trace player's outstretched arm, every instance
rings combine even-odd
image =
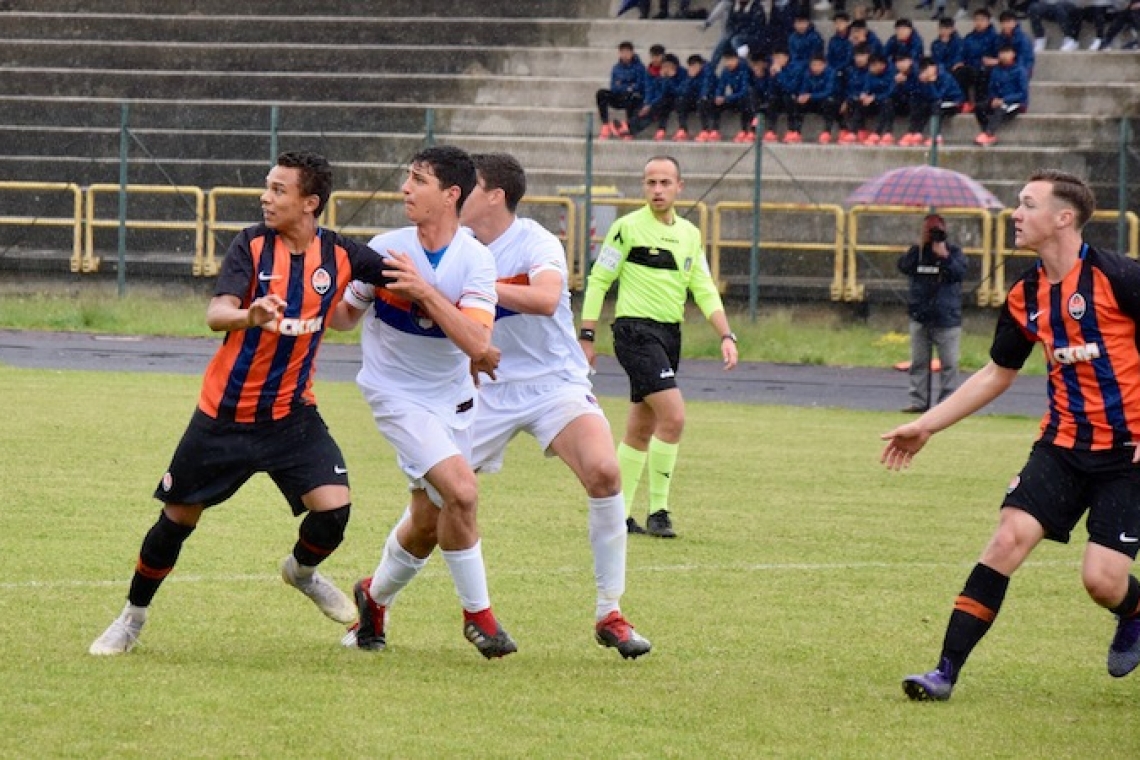
[[[286,301],[275,295],[269,294],[253,301],[248,308],[242,307],[240,299],[233,295],[219,295],[211,299],[207,308],[206,321],[212,331],[233,331],[262,326],[282,316],[286,305]]]
[[[356,308],[342,300],[334,309],[329,316],[328,326],[332,329],[340,331],[348,331],[353,329],[359,322],[366,310]]]
[[[563,277],[560,273],[552,270],[540,271],[526,284],[516,284],[501,282],[495,283],[499,304],[505,308],[518,313],[545,316],[551,316],[555,313],[560,302],[565,285]]]
[[[890,469],[899,470],[909,466],[911,460],[922,448],[932,435],[947,428],[984,407],[1005,392],[1017,377],[1017,371],[1000,366],[991,361],[959,387],[949,398],[933,407],[916,420],[881,435],[881,439],[887,442],[879,460]]]

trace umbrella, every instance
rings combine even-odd
[[[846,198],[849,204],[922,206],[960,208],[1001,208],[1005,205],[973,178],[958,172],[928,165],[920,165],[891,170],[862,185]]]
[[[639,0],[624,0],[615,15],[619,17],[625,13],[638,5]]]

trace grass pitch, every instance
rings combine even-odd
[[[199,380],[193,377],[0,369],[5,404],[0,420],[0,567],[0,676],[6,698],[0,717],[0,757],[590,757],[811,758],[826,757],[1135,757],[1140,675],[1113,681],[1103,665],[1113,619],[1086,599],[1077,574],[1081,546],[1045,545],[1015,580],[998,624],[973,656],[949,704],[910,704],[899,689],[901,676],[933,667],[951,604],[994,524],[1003,487],[1023,462],[1037,427],[1033,419],[989,417],[969,420],[935,438],[908,473],[889,474],[878,465],[878,434],[900,421],[896,414],[692,403],[674,489],[677,541],[631,537],[625,612],[655,646],[651,655],[629,663],[592,642],[593,587],[583,494],[569,472],[522,437],[513,444],[503,473],[484,478],[480,515],[494,608],[521,647],[517,656],[485,662],[462,637],[459,608],[443,563],[436,558],[393,608],[389,651],[373,655],[339,648],[340,629],[276,577],[276,565],[295,539],[295,523],[269,480],[259,475],[228,503],[208,513],[154,604],[139,648],[123,658],[92,658],[85,649],[120,610],[139,543],[157,513],[151,493],[194,407]],[[355,509],[345,543],[326,569],[344,588],[374,568],[383,539],[405,503],[402,479],[354,386],[318,383],[321,410],[349,459]],[[606,400],[611,419],[623,420],[624,403]],[[634,511],[645,512],[644,486]]]

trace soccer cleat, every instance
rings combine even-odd
[[[488,609],[480,613],[472,614],[464,611],[464,635],[478,650],[486,659],[500,658],[517,651],[517,645],[506,631],[495,620]],[[479,623],[478,618],[489,617],[495,628],[493,633]]]
[[[1088,51],[1098,51],[1102,49],[1103,45],[1103,40],[1100,38],[1096,38],[1089,44]]]
[[[784,134],[783,143],[788,144],[797,144],[802,142],[802,137],[798,131],[789,131]]]
[[[749,133],[745,130],[741,130],[734,136],[733,141],[735,143],[745,143],[749,142]]]
[[[778,136],[773,130],[769,130],[764,133],[762,140],[765,143],[773,143],[778,142]]]
[[[949,673],[953,670],[948,661],[944,658],[937,669],[924,674],[907,676],[902,682],[903,690],[912,701],[945,701],[950,698],[954,685],[954,679]]]
[[[655,134],[653,140],[659,142],[666,140],[666,131],[663,129],[658,129]]]
[[[867,130],[861,130],[863,129],[857,131],[856,136],[858,142],[862,143],[870,137],[871,133]]]
[[[678,129],[671,138],[675,142],[686,142],[689,138],[688,132],[684,129]]]
[[[1046,48],[1047,40],[1045,37],[1040,37],[1035,39],[1034,44],[1034,52],[1037,53],[1043,52]]]
[[[922,142],[923,146],[927,147],[931,147],[935,143],[942,145],[944,141],[942,136],[940,135],[935,139],[927,138]]]
[[[626,518],[627,534],[646,534],[646,529],[640,526],[632,516]]]
[[[596,623],[595,630],[595,638],[599,645],[610,648],[616,648],[624,659],[634,659],[650,652],[651,648],[651,642],[635,632],[634,628],[624,617],[620,611],[615,610]]]
[[[614,136],[614,131],[610,124],[607,123],[602,125],[598,138],[600,140],[607,140]]]
[[[140,612],[132,612],[129,604],[111,624],[89,647],[89,654],[99,656],[106,656],[124,654],[132,650],[137,641],[146,620],[146,611],[143,607]]]
[[[984,133],[980,135],[981,141],[979,144],[985,146],[990,146],[995,144],[999,141],[996,136],[988,133]]]
[[[887,146],[895,144],[895,141],[891,133],[886,133],[881,136],[879,140],[879,145]]]
[[[1122,618],[1118,617],[1116,632],[1108,650],[1107,661],[1107,667],[1109,675],[1115,678],[1124,677],[1140,666],[1140,617]]]
[[[347,626],[356,620],[357,615],[355,606],[339,588],[315,571],[307,577],[298,575],[299,564],[291,553],[283,559],[280,566],[281,576],[285,583],[297,589],[311,600],[328,618]]]
[[[874,133],[869,133],[866,138],[861,141],[863,145],[870,146],[874,146],[879,144],[880,138],[878,134]]]
[[[1060,49],[1063,52],[1069,52],[1079,49],[1079,44],[1076,39],[1069,37],[1065,37],[1062,42]]]
[[[628,123],[619,123],[615,129],[615,135],[626,141],[633,139]]]
[[[975,107],[974,103],[967,101],[962,104],[961,109],[961,114],[969,114],[975,112]]]
[[[721,135],[719,131],[715,129],[709,130],[706,141],[709,142],[718,142],[722,140]]]
[[[825,131],[820,133],[818,137],[818,143],[822,145],[826,145],[832,143],[832,136],[830,132]]]
[[[355,646],[360,649],[374,651],[382,650],[386,647],[387,607],[377,604],[369,592],[372,580],[369,576],[357,582],[353,588],[356,609],[359,616],[357,624],[351,627],[342,639],[342,645],[350,647]]]
[[[842,130],[837,141],[840,144],[846,145],[855,143],[857,140],[855,133],[847,130]]]
[[[921,145],[923,138],[921,133],[907,133],[902,137],[900,138],[897,144],[901,147],[907,147]]]
[[[677,535],[673,528],[669,514],[667,510],[662,509],[653,513],[648,516],[646,528],[649,535],[662,538],[675,538]]]

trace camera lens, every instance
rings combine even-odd
[[[931,230],[930,235],[931,241],[936,242],[945,242],[947,239],[947,235],[946,231],[941,229],[936,228]]]

